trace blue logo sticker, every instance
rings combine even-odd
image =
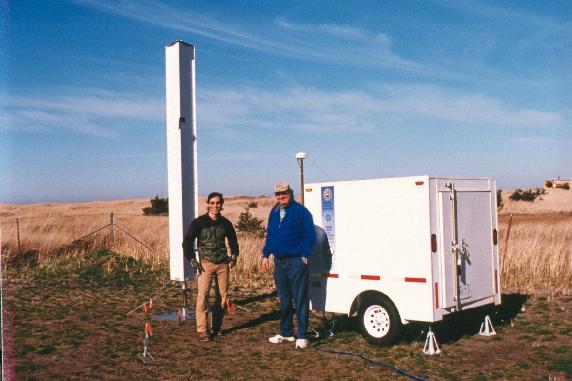
[[[334,187],[332,186],[321,187],[322,220],[322,225],[324,230],[325,230],[332,253],[336,252],[335,251],[335,215],[334,200],[335,202],[334,193]]]

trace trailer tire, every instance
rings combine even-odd
[[[362,335],[369,343],[381,346],[386,346],[392,344],[398,337],[402,327],[401,321],[398,313],[392,302],[380,295],[369,295],[364,298],[360,304],[359,313],[359,327]]]

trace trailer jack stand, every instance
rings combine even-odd
[[[437,343],[436,338],[430,327],[429,328],[423,351],[424,354],[432,355],[441,353]]]
[[[496,335],[496,333],[492,325],[492,323],[489,316],[487,314],[484,321],[481,325],[480,329],[479,334],[483,336],[489,336]]]

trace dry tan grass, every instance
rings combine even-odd
[[[49,262],[57,257],[78,255],[94,248],[104,246],[119,253],[148,261],[156,269],[168,263],[168,216],[142,216],[142,208],[150,205],[148,200],[121,200],[119,201],[102,201],[86,203],[39,204],[29,205],[0,205],[0,218],[2,234],[3,257],[14,259],[18,252],[22,252],[22,260],[9,260],[8,263],[20,263],[25,262],[31,264]],[[239,234],[239,241],[241,252],[234,275],[236,282],[247,283],[255,286],[266,281],[260,277],[259,261],[263,243],[263,239],[251,235]],[[274,202],[273,197],[226,197],[223,214],[233,222],[237,221],[240,213],[252,202],[256,202],[258,207],[250,208],[250,213],[266,223],[267,214]],[[199,198],[200,213],[206,211],[206,198]],[[20,238],[20,248],[18,247],[17,226],[16,219],[18,219]],[[111,212],[113,213],[114,230],[109,225]],[[89,234],[100,229],[97,233]]]
[[[142,216],[142,208],[149,205],[149,200],[122,200],[85,203],[22,205],[0,205],[0,217],[4,258],[17,253],[16,218],[20,220],[20,234],[22,251],[34,250],[37,261],[48,261],[55,256],[76,255],[102,244],[119,253],[148,261],[157,269],[168,262],[168,217]],[[536,292],[569,293],[572,288],[572,215],[572,191],[554,190],[543,196],[543,200],[530,203],[508,201],[505,195],[505,207],[501,212],[499,231],[503,290],[507,292]],[[260,282],[267,282],[268,278],[260,277],[261,271],[259,267],[263,239],[246,235],[239,235],[241,255],[233,275],[235,282],[257,287]],[[223,214],[233,222],[237,221],[239,215],[250,202],[256,201],[259,207],[249,209],[252,214],[266,222],[267,213],[274,202],[273,197],[227,197]],[[88,244],[72,244],[73,241],[109,223],[109,215],[114,212],[115,233],[112,241],[109,227],[89,237]],[[508,246],[505,246],[509,212],[514,214]],[[123,232],[121,228],[143,242],[145,247]],[[546,214],[554,210],[569,213],[559,214]],[[204,198],[200,199],[200,206],[206,208]],[[530,214],[520,214],[531,210],[537,212]]]
[[[500,211],[500,246],[503,289],[510,291],[560,293],[572,293],[572,191],[561,189],[549,189],[546,194],[542,195],[534,202],[514,201],[509,198],[515,190],[503,190],[504,207]],[[512,214],[512,223],[507,246],[506,239],[509,221]]]
[[[503,217],[499,226],[500,234],[500,244],[502,284],[505,291],[522,292],[532,293],[537,292],[555,294],[572,292],[572,217],[565,218],[559,215],[546,215],[541,218],[531,218],[531,216],[514,216],[512,219],[508,243],[506,239],[510,218]]]

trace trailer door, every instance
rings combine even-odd
[[[492,192],[488,189],[483,190],[455,188],[454,184],[448,183],[449,189],[440,189],[439,194],[441,229],[441,240],[442,270],[444,287],[443,294],[444,308],[451,308],[456,307],[461,309],[466,305],[494,296],[494,285],[493,280],[494,268],[492,234],[492,223],[491,202]]]

